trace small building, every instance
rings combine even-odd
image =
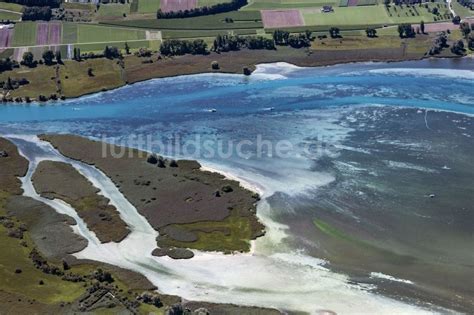
[[[333,7],[329,5],[326,5],[320,10],[325,13],[333,12]]]

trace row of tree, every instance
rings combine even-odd
[[[221,52],[236,51],[242,48],[255,49],[268,49],[270,50],[275,49],[275,44],[273,40],[259,36],[255,37],[255,36],[244,37],[236,35],[218,35],[215,39],[213,45],[212,50],[216,52]]]
[[[51,19],[52,15],[52,11],[50,7],[46,6],[42,7],[38,6],[35,6],[31,7],[25,7],[23,11],[22,18],[22,20],[27,21],[34,21],[39,20],[48,21]]]
[[[0,72],[8,71],[13,69],[14,68],[18,67],[18,63],[14,60],[12,60],[9,58],[3,58],[1,59],[0,60]]]
[[[219,3],[211,6],[207,6],[195,8],[190,10],[180,11],[163,12],[160,8],[157,12],[157,19],[162,19],[183,18],[201,16],[222,13],[239,10],[242,7],[248,4],[248,0],[234,0],[224,3]]]
[[[163,41],[160,47],[160,51],[162,55],[169,56],[181,55],[188,54],[198,54],[203,55],[208,53],[207,48],[207,43],[201,39],[197,39],[192,41],[184,40],[173,39],[171,40],[167,40]]]
[[[290,34],[289,32],[281,30],[276,30],[273,34],[273,39],[276,45],[285,46],[290,46],[296,48],[308,47],[311,45],[311,41],[315,38],[312,37],[312,32],[308,30],[303,33],[297,34]]]

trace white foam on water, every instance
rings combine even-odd
[[[403,283],[409,284],[413,284],[415,283],[409,280],[397,278],[389,275],[378,272],[371,272],[370,277],[372,278],[376,278],[388,280]]]
[[[49,204],[57,211],[72,216],[78,223],[74,231],[88,240],[88,246],[75,257],[100,261],[142,273],[164,293],[178,295],[190,300],[227,303],[295,310],[315,314],[322,310],[330,310],[340,314],[395,314],[431,314],[432,312],[369,292],[366,287],[350,284],[346,276],[332,272],[324,267],[325,262],[305,255],[300,252],[285,249],[278,241],[282,234],[270,228],[269,235],[255,240],[254,253],[227,255],[216,253],[195,252],[196,256],[189,260],[175,260],[165,257],[152,257],[151,252],[156,246],[156,232],[119,191],[108,177],[92,166],[68,159],[63,157],[48,144],[35,137],[24,137],[12,136],[11,140],[20,139],[35,147],[34,153],[23,153],[24,143],[17,142],[21,152],[30,160],[30,168],[26,177],[22,178],[25,195]],[[57,200],[47,200],[37,195],[31,182],[31,177],[38,162],[45,159],[56,160],[69,163],[89,179],[117,208],[121,216],[131,229],[131,233],[122,242],[101,244],[80,218],[71,206]],[[263,200],[263,218],[266,218],[268,204]],[[264,220],[267,225],[273,224]]]
[[[296,65],[284,62],[278,62],[274,63],[270,63],[260,64],[256,65],[256,70],[252,73],[255,74],[273,74],[277,73],[282,75],[289,74],[293,72],[304,68],[296,66]]]
[[[401,75],[420,77],[434,76],[451,78],[460,79],[470,80],[474,80],[474,71],[468,70],[448,69],[432,68],[428,69],[424,68],[419,69],[413,68],[388,68],[384,69],[376,69],[368,70],[369,73],[378,74],[391,74],[400,76]]]
[[[436,173],[437,171],[433,169],[417,165],[411,163],[388,160],[386,160],[382,161],[389,167],[394,168],[400,168],[405,169],[416,170],[422,172],[432,173]]]

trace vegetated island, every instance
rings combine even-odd
[[[20,155],[15,145],[8,140],[0,137],[0,244],[2,251],[0,258],[0,309],[6,313],[65,313],[86,312],[92,314],[101,314],[105,311],[124,314],[226,314],[271,315],[282,314],[277,310],[190,301],[183,301],[180,297],[161,294],[156,291],[156,287],[140,274],[113,266],[93,261],[79,260],[70,255],[87,247],[87,241],[73,232],[71,226],[76,224],[75,220],[67,215],[59,214],[52,208],[45,204],[28,197],[22,196],[23,192],[19,178],[25,176],[28,169],[28,161]],[[40,168],[44,170],[52,168],[53,172],[66,174],[84,189],[88,190],[89,183],[66,167],[48,163]],[[51,194],[59,196],[54,190],[48,189]],[[37,184],[41,186],[47,183]]]
[[[101,242],[105,243],[110,241],[119,242],[125,238],[129,233],[128,227],[121,219],[116,208],[110,204],[108,199],[98,194],[98,190],[83,176],[69,164],[53,161],[41,161],[38,166],[32,178],[35,189],[41,196],[51,199],[59,199],[64,201],[72,206],[84,220],[89,228],[94,232]]]
[[[191,258],[193,253],[185,249],[195,249],[207,251],[219,251],[227,253],[250,251],[250,241],[264,234],[264,227],[256,218],[256,203],[259,199],[259,195],[241,187],[238,182],[227,179],[220,174],[201,170],[201,165],[195,160],[169,160],[160,156],[133,149],[120,147],[71,135],[41,135],[41,139],[50,142],[60,153],[69,158],[93,165],[102,171],[111,179],[124,195],[160,234],[157,240],[159,248],[152,253],[158,256],[167,255],[173,258]],[[122,152],[119,157],[112,152]],[[105,157],[102,152],[107,152]]]

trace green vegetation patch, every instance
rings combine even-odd
[[[24,240],[28,247],[25,247],[20,244],[21,240],[7,236],[8,230],[2,225],[0,225],[0,247],[2,251],[2,255],[0,255],[0,290],[8,292],[27,296],[31,299],[35,299],[40,302],[51,304],[61,302],[71,302],[77,299],[83,292],[82,284],[63,281],[60,277],[44,273],[36,269],[29,255],[34,245],[26,232],[24,235]],[[4,192],[0,192],[0,214],[5,215],[5,203],[9,195]],[[43,280],[44,284],[40,286],[39,281]],[[17,269],[22,271],[19,273],[15,272]]]
[[[102,59],[91,59],[79,62],[75,61],[66,61],[64,66],[62,66],[60,72],[63,92],[66,97],[76,97],[85,94],[100,91],[102,88],[107,90],[121,86],[125,83],[121,78],[121,73],[120,68],[114,60]],[[94,77],[89,77],[88,72],[89,67],[93,70]],[[85,50],[81,46],[81,53]]]
[[[209,7],[217,4],[224,3],[228,3],[232,1],[230,0],[198,0],[197,6],[200,7],[208,6]]]
[[[73,23],[64,23],[63,25],[63,29],[62,38],[63,36],[62,42],[66,44],[70,44],[78,42],[77,41],[77,24]]]
[[[121,17],[130,13],[130,4],[126,3],[127,4],[122,4],[111,3],[107,4],[101,4],[99,9],[98,12],[98,16],[101,17]]]
[[[134,0],[134,2],[136,1],[138,5],[137,7],[137,11],[135,12],[142,13],[156,13],[160,7],[160,0]],[[133,7],[133,2],[132,5]]]
[[[30,69],[28,68],[22,67],[18,69],[14,69],[13,71],[4,72],[0,74],[0,80],[7,80],[8,77],[15,78],[25,78],[31,83],[26,85],[22,86],[18,89],[14,90],[11,94],[12,97],[21,96],[23,97],[28,96],[31,98],[36,98],[40,95],[50,95],[57,92],[57,88],[54,80],[50,79],[55,77],[54,67],[49,66],[45,66],[39,65],[38,67]]]
[[[220,222],[209,221],[186,224],[170,225],[188,231],[197,235],[198,240],[193,242],[182,242],[168,238],[164,239],[159,239],[158,246],[171,246],[209,251],[221,251],[229,253],[234,251],[247,252],[250,248],[250,243],[249,241],[252,237],[252,232],[248,218],[232,215]]]
[[[20,22],[22,23],[17,23],[14,28],[14,31],[13,42],[12,46],[28,46],[35,45],[36,43],[36,31],[37,27],[35,22]]]
[[[22,15],[19,13],[8,12],[4,11],[0,11],[0,20],[7,21],[16,21],[20,20],[20,19]]]
[[[23,6],[18,4],[13,3],[1,2],[0,3],[0,9],[3,10],[7,10],[16,12],[21,13],[23,9]]]
[[[146,40],[146,35],[144,30],[135,30],[131,29],[117,28],[98,25],[77,24],[77,43],[96,43],[120,41],[133,40]],[[109,44],[113,46],[113,43]]]

